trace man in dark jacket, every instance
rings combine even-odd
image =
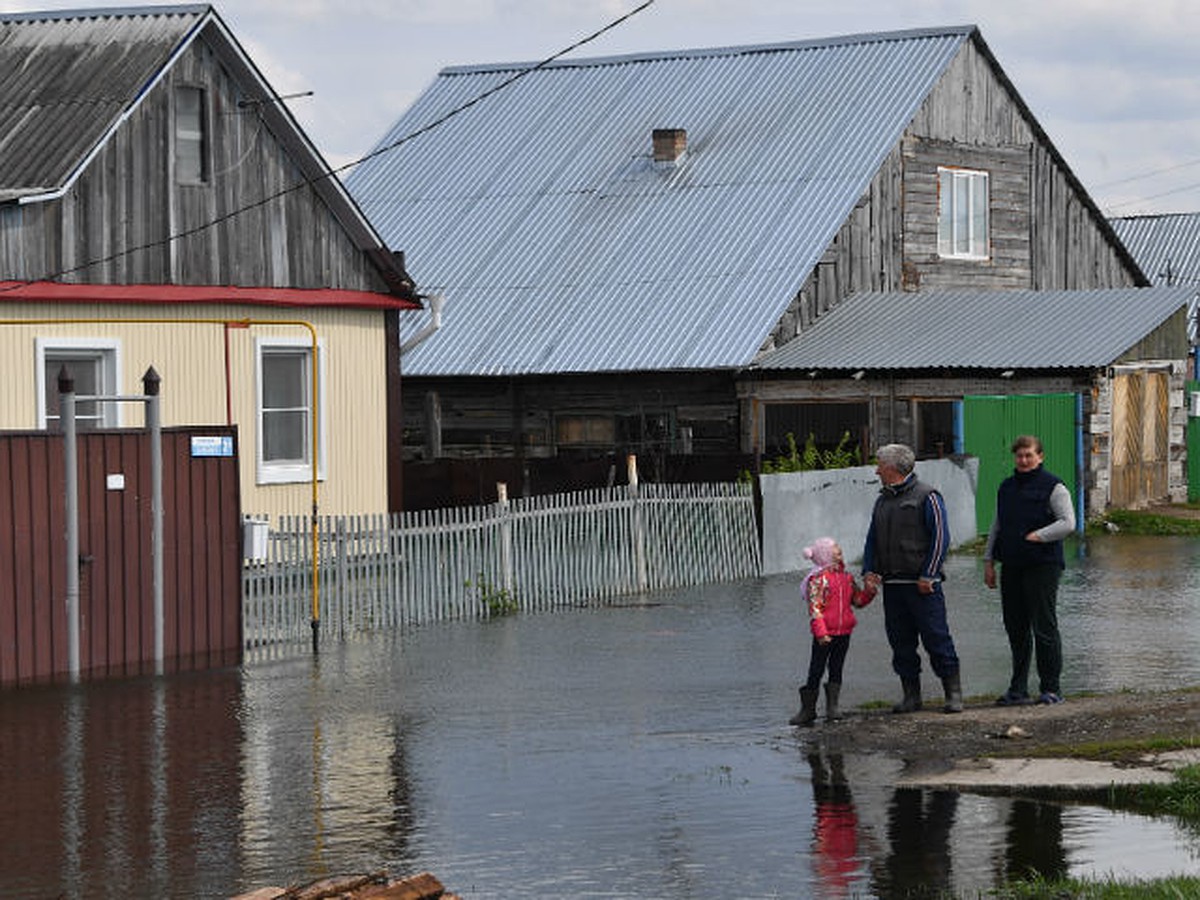
[[[866,538],[863,561],[865,582],[872,588],[882,584],[886,632],[893,656],[892,667],[901,680],[904,698],[892,708],[894,712],[911,712],[922,708],[918,640],[927,653],[934,673],[943,681],[946,713],[963,711],[959,661],[948,625],[942,583],[942,567],[950,542],[946,509],[941,493],[915,478],[915,455],[909,446],[891,443],[878,449],[876,471],[882,484]]]
[[[1056,602],[1058,584],[1065,565],[1062,540],[1075,529],[1075,516],[1070,493],[1061,479],[1043,468],[1044,452],[1039,437],[1023,434],[1012,443],[1015,471],[998,488],[996,514],[989,532],[985,553],[984,581],[990,589],[996,587],[995,561],[1001,563],[1000,585],[1003,620],[1012,656],[1012,675],[1008,689],[997,701],[998,705],[1029,704],[1028,685],[1031,651],[1035,649],[1040,691],[1038,703],[1051,704],[1062,702],[1060,679],[1062,664],[1061,639],[1057,621]]]

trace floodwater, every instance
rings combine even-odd
[[[788,728],[808,650],[807,626],[795,598],[798,577],[773,578],[635,597],[621,605],[423,627],[396,637],[364,640],[219,671],[69,686],[35,686],[0,692],[0,795],[8,801],[0,825],[0,895],[7,897],[225,897],[263,885],[305,882],[324,875],[387,869],[394,877],[428,869],[462,897],[889,897],[932,895],[939,887],[972,895],[1012,875],[1200,875],[1200,837],[1168,819],[1150,819],[1088,806],[889,787],[900,764],[874,755],[820,755],[809,730]],[[1065,648],[1065,692],[1200,685],[1200,539],[1117,537],[1089,538],[1085,553],[1073,551],[1059,597]],[[962,554],[951,559],[947,590],[966,694],[998,694],[1006,684],[1008,664],[996,593],[983,588],[979,559]],[[844,705],[896,697],[878,603],[865,611],[852,642],[843,691]]]

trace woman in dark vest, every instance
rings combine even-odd
[[[996,515],[989,532],[985,553],[984,581],[989,588],[996,588],[995,562],[1001,563],[1000,583],[1003,620],[1012,655],[1012,674],[1008,689],[996,701],[998,705],[1018,705],[1032,702],[1027,689],[1031,652],[1035,652],[1039,681],[1039,703],[1050,704],[1061,702],[1062,649],[1056,609],[1057,589],[1064,566],[1063,541],[1076,527],[1071,495],[1062,480],[1043,468],[1044,451],[1038,437],[1024,434],[1012,442],[1015,470],[998,488]]]

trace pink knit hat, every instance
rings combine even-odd
[[[820,537],[812,545],[805,547],[803,551],[804,557],[812,561],[815,568],[821,568],[834,564],[836,551],[840,548],[837,543],[832,537]]]

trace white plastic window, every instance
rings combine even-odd
[[[264,338],[257,341],[257,479],[259,483],[292,483],[312,480],[314,414],[316,417],[318,478],[324,475],[324,435],[322,353],[318,346],[316,403],[313,402],[312,345],[307,342]]]
[[[60,429],[60,398],[58,380],[60,371],[66,367],[74,382],[74,392],[79,397],[115,394],[120,383],[119,360],[119,346],[116,341],[104,339],[62,339],[40,338],[35,341],[36,358],[38,427],[53,430]],[[103,403],[93,400],[76,400],[76,428],[81,431],[120,427],[120,404],[112,402]]]
[[[952,168],[938,168],[939,215],[938,220],[938,252],[940,257],[968,259],[989,259],[989,177],[987,172]]]

